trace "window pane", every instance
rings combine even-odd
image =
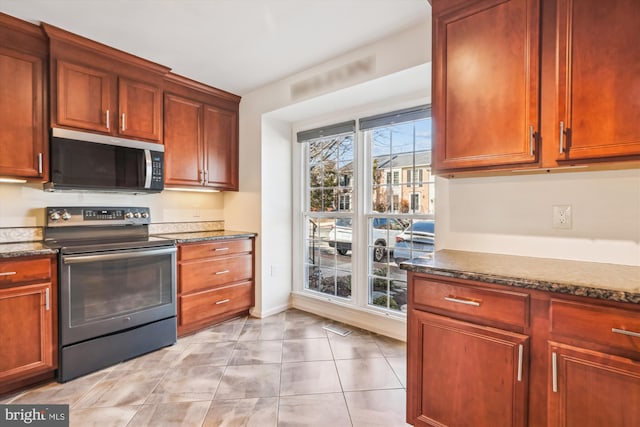
[[[406,272],[398,267],[398,263],[415,256],[427,256],[433,252],[433,233],[430,234],[430,245],[421,245],[419,239],[414,242],[405,234],[413,219],[411,215],[426,215],[433,214],[434,199],[434,186],[430,175],[431,155],[431,119],[425,119],[412,122],[396,124],[368,131],[365,140],[370,144],[371,184],[370,190],[371,198],[370,214],[388,213],[383,217],[369,217],[368,232],[369,269],[368,273],[369,295],[368,301],[370,305],[393,311],[406,311]]]

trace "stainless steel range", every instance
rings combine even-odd
[[[176,241],[149,236],[150,212],[148,208],[130,207],[48,207],[46,211],[47,219],[44,234],[46,246],[59,248],[59,361],[58,380],[63,382],[171,344],[176,343]]]

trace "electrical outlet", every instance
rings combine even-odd
[[[554,229],[572,229],[572,210],[571,205],[553,205],[553,220],[552,225]]]

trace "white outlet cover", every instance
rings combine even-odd
[[[572,209],[571,205],[553,205],[553,218],[552,225],[554,229],[572,229]]]

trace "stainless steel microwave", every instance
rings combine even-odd
[[[51,134],[50,159],[50,181],[44,185],[44,189],[50,191],[64,190],[142,193],[151,193],[163,191],[164,186],[164,146],[160,144],[145,142],[65,129],[53,128]]]

